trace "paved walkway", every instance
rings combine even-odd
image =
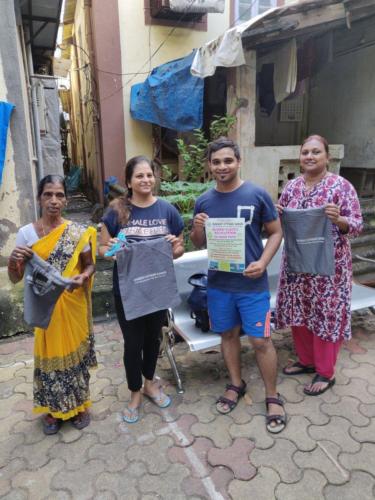
[[[356,336],[341,354],[335,388],[319,397],[304,397],[301,382],[308,381],[308,376],[297,378],[280,376],[278,388],[287,401],[288,428],[276,437],[265,432],[262,386],[251,349],[244,345],[242,360],[252,402],[243,400],[229,416],[220,416],[215,412],[214,403],[226,383],[224,367],[219,352],[189,353],[182,343],[176,347],[177,358],[187,387],[184,396],[175,395],[171,373],[166,359],[160,359],[158,373],[166,390],[173,395],[173,404],[168,410],[160,410],[149,402],[144,404],[140,424],[127,425],[121,421],[121,411],[129,395],[124,380],[121,337],[117,324],[112,322],[95,325],[99,368],[93,372],[91,388],[94,402],[91,425],[82,431],[76,430],[67,422],[56,436],[43,436],[40,423],[32,414],[32,337],[0,343],[0,498],[13,500],[24,499],[128,499],[197,499],[312,500],[316,499],[365,500],[375,498],[375,315],[368,314],[357,318]],[[281,367],[291,355],[290,336],[277,334],[275,338]]]

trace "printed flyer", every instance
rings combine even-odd
[[[245,269],[245,218],[208,218],[205,225],[206,233],[208,257],[208,266],[209,270],[223,271],[225,272],[242,273]]]

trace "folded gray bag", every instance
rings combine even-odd
[[[284,241],[287,264],[288,271],[292,273],[306,273],[316,275],[320,275],[331,276],[335,274],[334,247],[331,221],[326,217],[324,206],[319,208],[297,209],[284,208],[281,218],[281,221],[284,234]]]
[[[126,319],[131,320],[158,311],[176,307],[180,302],[173,262],[172,245],[164,237],[132,243],[122,249],[116,253],[119,287]]]
[[[69,290],[72,284],[72,279],[63,278],[59,272],[49,263],[42,259],[34,253],[30,261],[26,264],[24,277],[24,318],[26,323],[30,326],[46,329],[50,322],[54,307],[58,299],[64,290]]]

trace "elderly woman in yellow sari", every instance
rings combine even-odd
[[[41,217],[34,223],[21,227],[16,238],[16,247],[11,253],[8,264],[8,274],[11,281],[15,284],[23,278],[26,263],[32,256],[34,252],[56,268],[64,278],[73,279],[73,291],[64,291],[56,303],[47,329],[36,328],[34,350],[34,412],[46,414],[42,417],[43,429],[46,434],[53,434],[57,433],[63,421],[69,420],[76,428],[81,429],[89,424],[90,418],[87,410],[91,404],[89,392],[89,367],[97,365],[93,347],[91,307],[91,291],[96,249],[96,231],[93,227],[86,228],[62,218],[62,211],[66,204],[66,190],[63,177],[55,175],[48,175],[41,180],[38,189],[38,199],[41,209]]]

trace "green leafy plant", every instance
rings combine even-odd
[[[176,142],[179,153],[183,160],[183,171],[186,181],[199,181],[203,175],[205,162],[205,155],[208,143],[203,131],[200,129],[195,129],[193,132],[194,143],[188,144],[182,139],[177,139]]]
[[[160,196],[175,206],[179,211],[184,221],[185,226],[184,231],[184,238],[186,251],[194,250],[189,238],[189,234],[193,213],[194,205],[197,197],[209,189],[215,184],[212,181],[203,183],[206,160],[206,152],[209,142],[203,130],[196,128],[193,132],[193,142],[191,145],[182,139],[177,139],[176,143],[180,155],[183,161],[183,170],[185,181],[173,181],[173,177],[168,167],[163,165],[161,176],[163,180],[160,185]],[[214,116],[209,129],[210,140],[214,140],[221,136],[227,136],[229,132],[236,123],[236,117],[231,115]]]
[[[175,206],[179,210],[184,222],[184,239],[186,252],[194,249],[189,237],[189,235],[193,213],[194,205],[197,197],[209,189],[214,185],[214,182],[201,183],[197,182],[178,181],[176,182],[162,182],[160,186],[160,196]]]
[[[232,115],[227,115],[220,117],[215,115],[213,120],[210,125],[210,134],[211,140],[215,140],[221,136],[227,136],[230,130],[232,129],[236,122],[236,116]]]
[[[172,169],[170,165],[162,164],[160,170],[160,179],[161,181],[172,182],[177,180],[178,176]]]
[[[193,132],[193,144],[188,144],[184,139],[177,139],[176,143],[179,153],[183,160],[183,171],[186,181],[199,182],[203,179],[206,159],[205,157],[207,148],[209,142],[202,129],[195,129]],[[214,140],[221,136],[226,136],[236,123],[236,117],[231,115],[227,115],[220,117],[216,115],[210,125],[210,139]]]

